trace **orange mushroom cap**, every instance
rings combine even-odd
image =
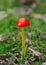
[[[28,26],[30,26],[30,22],[25,18],[20,18],[18,21],[17,26],[20,28]]]

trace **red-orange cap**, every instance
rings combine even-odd
[[[25,18],[20,18],[18,21],[17,26],[20,28],[28,26],[30,26],[30,22]]]

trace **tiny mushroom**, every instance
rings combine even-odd
[[[22,28],[22,56],[25,56],[26,54],[26,45],[24,39],[24,27],[30,26],[30,22],[25,18],[20,18],[18,21],[17,26],[20,28]]]

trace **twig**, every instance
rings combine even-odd
[[[34,50],[35,49],[33,49],[29,47],[28,50],[32,51],[34,54],[34,55],[40,57],[38,56],[42,56],[42,53],[39,52]]]
[[[35,18],[44,20],[46,23],[46,15],[40,14],[32,13],[31,16]]]

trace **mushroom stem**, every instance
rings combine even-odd
[[[26,45],[24,39],[24,26],[22,29],[22,56],[25,56],[26,54]]]

